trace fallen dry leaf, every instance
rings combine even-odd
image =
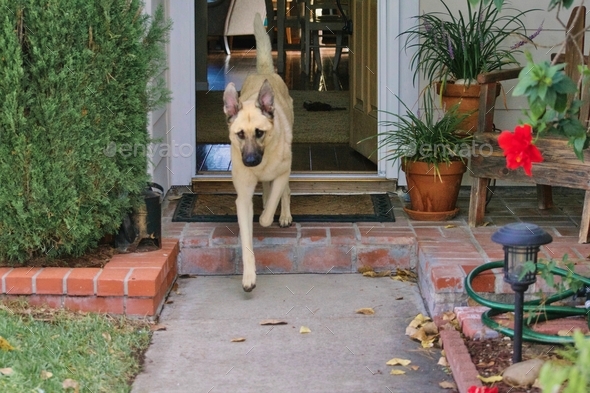
[[[451,224],[447,225],[445,225],[444,228],[447,229],[453,228],[457,227],[457,225]]]
[[[417,371],[420,367],[416,365],[412,365],[408,367],[414,371]]]
[[[402,300],[405,298],[403,296],[399,296],[394,299],[396,300]]]
[[[10,351],[14,350],[14,347],[5,339],[1,336],[0,337],[0,349],[4,351]]]
[[[154,324],[150,326],[150,331],[160,331],[165,330],[168,328],[164,325],[160,324]]]
[[[503,377],[500,375],[491,376],[487,377],[483,377],[480,375],[479,375],[476,377],[482,381],[482,382],[487,383],[493,383],[502,381]]]
[[[68,378],[69,379],[65,379],[62,383],[62,388],[65,390],[70,389],[74,389],[74,393],[78,393],[79,391],[79,383],[76,381],[72,379]]]
[[[438,328],[434,322],[431,321],[429,322],[424,323],[422,327],[427,335],[437,335],[438,333]]]
[[[275,319],[265,319],[267,320],[262,320],[260,323],[260,325],[284,325],[288,323],[287,321]]]
[[[392,279],[404,282],[406,281],[411,282],[417,282],[417,274],[414,272],[410,270],[406,269],[398,268],[395,274],[391,276]]]
[[[390,373],[390,375],[402,375],[406,373],[405,371],[397,369],[392,369]]]
[[[457,385],[453,382],[447,381],[443,381],[439,383],[439,386],[444,389],[457,389]]]
[[[54,374],[50,372],[45,370],[42,370],[40,374],[41,379],[45,380],[51,378],[53,375]]]
[[[311,333],[311,331],[308,327],[304,326],[302,326],[301,325],[299,333],[300,332],[302,334]]]
[[[423,348],[430,348],[434,346],[434,342],[435,342],[437,338],[435,337],[430,339],[421,341],[421,344]]]
[[[418,329],[410,326],[409,326],[407,327],[406,328],[405,335],[412,336],[418,331]]]
[[[361,274],[366,277],[376,278],[383,277],[387,277],[391,276],[391,271],[387,270],[387,271],[380,272],[376,272],[371,270],[372,271],[367,271]]]
[[[368,315],[372,315],[376,313],[375,312],[373,308],[361,308],[354,311],[358,314]]]
[[[0,368],[0,374],[9,376],[10,375],[13,373],[13,369],[9,367],[7,368]]]
[[[411,338],[421,342],[429,340],[429,336],[425,333],[424,329],[421,327],[412,335],[410,336]]]
[[[393,358],[387,362],[386,365],[392,366],[399,365],[406,366],[410,364],[411,362],[411,360],[398,358]]]
[[[445,367],[449,367],[449,364],[446,358],[446,357],[442,356],[444,357],[440,357],[437,363],[439,365]]]
[[[232,342],[242,342],[246,341],[246,338],[240,337],[238,338],[233,338],[229,341]]]
[[[369,266],[363,265],[357,269],[358,272],[362,274],[366,272],[373,271],[373,268]]]
[[[456,319],[456,315],[455,313],[451,311],[446,311],[448,312],[444,312],[442,316],[442,319],[446,321],[451,321]]]

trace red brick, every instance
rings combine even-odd
[[[302,228],[301,231],[300,245],[312,245],[327,244],[327,230],[324,228]]]
[[[33,293],[32,288],[32,277],[39,272],[42,268],[31,268],[21,267],[19,268],[15,268],[11,271],[5,276],[5,293],[11,295],[28,295]]]
[[[385,244],[389,245],[394,244],[404,244],[415,243],[415,237],[413,233],[410,229],[398,228],[367,227],[358,227],[361,238],[361,243],[366,244]]]
[[[0,267],[0,294],[5,293],[5,292],[7,289],[4,285],[4,277],[13,269],[9,267]]]
[[[151,316],[155,315],[157,311],[159,306],[159,301],[155,298],[126,298],[125,307],[125,314],[129,316]]]
[[[125,296],[125,280],[131,269],[124,269],[104,269],[100,275],[97,280],[97,296]]]
[[[237,224],[228,224],[228,225],[216,227],[213,232],[211,242],[212,240],[212,245],[237,245],[239,237],[239,228]]]
[[[255,223],[253,227],[253,238],[254,246],[261,245],[271,245],[296,244],[298,235],[296,226],[292,226],[287,228],[281,228],[277,226],[266,227],[262,227],[258,224]]]
[[[474,279],[472,283],[472,287],[474,291],[479,292],[488,292],[493,293],[495,290],[496,275],[490,270],[487,270],[477,275]],[[462,263],[461,267],[465,273],[466,277],[473,269],[480,265],[463,265]]]
[[[198,236],[194,235],[190,235],[188,236],[184,236],[182,240],[182,243],[183,247],[205,247],[209,245],[209,235],[204,235]]]
[[[275,247],[264,247],[256,248],[255,251],[256,267],[258,272],[263,273],[289,273],[293,272],[293,264],[294,256],[292,247],[279,246]],[[241,262],[238,266],[238,274],[243,271]]]
[[[338,272],[352,272],[352,263],[354,252],[354,247],[325,246],[327,247],[302,247],[300,253],[301,256],[297,271],[301,272],[317,273]]]
[[[434,286],[435,292],[445,289],[456,289],[463,290],[463,282],[465,275],[462,269],[458,266],[433,266],[431,270],[431,280]]]
[[[578,316],[574,317],[564,318],[552,320],[534,325],[534,330],[541,333],[552,335],[557,335],[561,331],[572,332],[575,330],[579,330],[586,335],[589,331],[587,322],[585,316]]]
[[[361,266],[369,266],[375,269],[381,270],[386,269],[409,268],[413,266],[413,260],[415,253],[415,248],[408,245],[404,246],[385,247],[360,247],[356,250],[357,254],[357,268]]]
[[[138,297],[147,296],[151,297],[156,296],[160,288],[160,286],[164,284],[164,276],[161,270],[159,271],[155,269],[133,269],[132,273],[127,279],[127,296],[134,297]]]
[[[485,326],[481,320],[481,315],[479,319],[467,319],[463,321],[462,326],[462,332],[465,336],[470,338],[474,340],[484,340],[499,337],[499,333],[492,329]]]
[[[65,293],[64,288],[64,279],[66,276],[72,269],[68,268],[62,268],[50,267],[48,268],[44,268],[35,278],[35,288],[37,294],[61,295]]]
[[[105,269],[116,268],[123,268],[127,269],[132,268],[154,268],[161,269],[166,266],[168,255],[163,255],[167,253],[159,251],[144,253],[138,253],[118,254],[113,256],[109,262],[105,265]]]
[[[183,249],[179,274],[235,274],[235,266],[234,262],[237,261],[236,248],[212,248],[195,248]]]
[[[351,246],[356,244],[357,234],[355,228],[329,228],[330,234],[331,244],[336,245],[347,245]]]
[[[439,227],[415,227],[414,230],[418,239],[421,241],[439,241],[443,239],[443,235]]]
[[[72,270],[72,271],[67,278],[67,294],[77,296],[87,296],[95,294],[95,279],[102,269],[96,268],[77,268]]]
[[[63,307],[64,296],[56,295],[37,295],[33,294],[25,297],[26,301],[31,305],[36,306],[46,306],[51,308],[58,309]]]
[[[115,314],[124,314],[124,297],[108,297],[86,296],[66,296],[64,302],[64,307],[68,309],[76,311],[93,312]]]
[[[449,362],[454,379],[458,386],[460,392],[466,392],[470,386],[482,386],[481,381],[477,378],[478,372],[472,362],[465,345],[458,331],[452,330],[443,330],[440,333],[447,360]]]

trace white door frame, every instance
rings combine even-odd
[[[195,85],[195,41],[194,0],[175,0],[170,2],[170,16],[174,23],[170,38],[170,81],[173,99],[170,105],[171,127],[170,133],[171,147],[170,152],[171,156],[170,163],[171,185],[189,185],[196,173],[196,160],[194,147],[196,142],[195,123],[196,102]],[[400,32],[405,31],[413,24],[412,16],[418,15],[419,2],[407,1],[397,0],[378,0],[378,7],[378,71],[378,108],[394,113],[403,113],[403,108],[395,95],[412,108],[418,100],[418,88],[413,86],[412,81],[413,73],[409,66],[410,54],[406,54],[402,48],[402,43],[397,37]],[[406,184],[398,163],[394,165],[381,159],[386,153],[385,148],[381,148],[378,153],[379,160],[377,177],[397,178],[399,184]],[[384,113],[378,112],[378,122],[385,119]],[[385,131],[379,126],[379,132]],[[320,177],[323,175],[310,175]]]
[[[410,67],[411,52],[405,52],[403,48],[403,39],[397,38],[400,33],[408,30],[416,22],[411,18],[419,13],[419,1],[404,1],[402,6],[402,0],[379,0],[378,31],[378,106],[380,110],[390,112],[394,114],[405,114],[405,108],[401,105],[400,100],[404,102],[409,108],[413,108],[417,105],[420,89],[412,84],[413,72]],[[387,147],[381,147],[378,152],[378,175],[393,179],[398,179],[398,185],[406,185],[405,177],[400,168],[399,162],[392,163],[383,159],[386,155]],[[378,133],[388,130],[380,124],[388,117],[382,112],[378,112]]]

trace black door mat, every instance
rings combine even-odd
[[[291,211],[294,222],[395,222],[392,203],[388,194],[345,195],[297,195],[291,196]],[[178,222],[237,222],[235,195],[219,194],[198,194],[184,193],[178,203],[171,221]],[[259,194],[253,197],[254,209],[254,221],[257,221],[262,211],[262,198]],[[275,215],[275,223],[278,219],[278,215]],[[276,212],[280,212],[280,206]]]

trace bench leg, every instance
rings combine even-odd
[[[553,207],[552,189],[553,188],[549,185],[536,184],[537,192],[538,209],[543,210],[549,209]]]
[[[474,227],[483,224],[485,214],[485,210],[487,191],[489,182],[489,178],[476,178],[474,177],[472,181],[469,210],[468,221],[469,226]]]
[[[584,205],[581,219],[579,237],[579,243],[588,243],[589,241],[588,234],[589,236],[590,220],[590,190],[587,190],[585,193]]]

